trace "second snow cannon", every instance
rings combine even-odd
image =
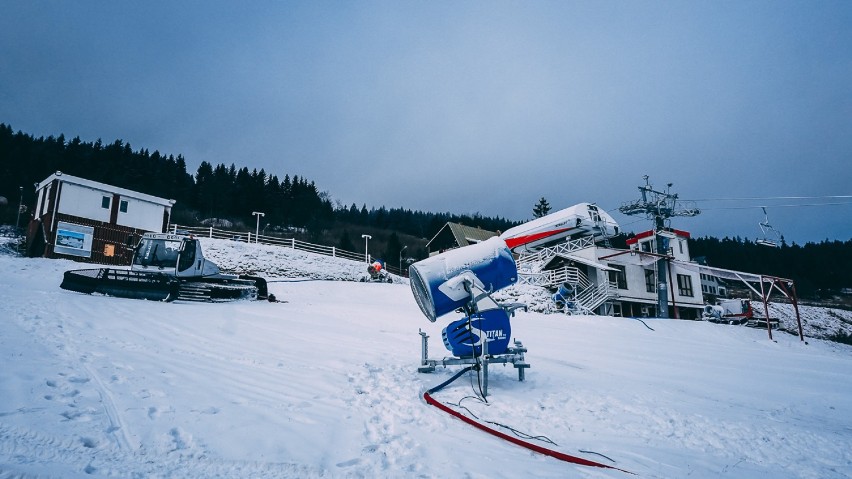
[[[383,282],[392,283],[393,280],[386,268],[383,260],[378,259],[367,265],[367,269],[368,275],[361,278],[359,282]]]

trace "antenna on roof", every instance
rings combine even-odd
[[[677,216],[690,217],[700,215],[700,210],[692,205],[685,205],[686,207],[678,207],[678,195],[671,192],[672,183],[667,183],[665,191],[656,191],[650,183],[648,175],[644,175],[645,185],[638,187],[641,196],[640,200],[625,203],[619,208],[620,212],[626,215],[644,215],[654,222],[655,237],[658,260],[657,286],[658,298],[658,316],[668,318],[667,284],[668,262],[668,239],[659,234],[666,229],[666,223],[670,223],[670,218]]]

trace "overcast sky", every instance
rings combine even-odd
[[[643,174],[659,189],[670,183],[681,198],[699,200],[700,217],[675,219],[672,225],[698,235],[760,237],[761,205],[769,205],[769,221],[792,242],[852,239],[852,25],[852,1],[670,1],[660,2],[552,1],[225,2],[153,1],[55,2],[0,0],[0,121],[32,135],[129,142],[133,148],[184,155],[193,174],[201,161],[265,169],[267,173],[305,176],[342,203],[500,216],[515,220],[529,219],[540,196],[558,209],[582,202],[596,202],[608,211],[638,197]],[[651,222],[615,214],[625,230],[643,231]]]

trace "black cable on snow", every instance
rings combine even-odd
[[[630,319],[632,319],[636,320],[642,323],[648,329],[652,331],[656,331],[654,329],[649,326],[642,320],[634,317]]]

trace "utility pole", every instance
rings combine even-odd
[[[668,305],[668,284],[667,277],[669,269],[668,238],[660,234],[666,229],[666,221],[670,222],[670,218],[674,216],[683,216],[688,217],[697,216],[701,212],[696,208],[677,209],[678,194],[671,194],[672,183],[668,183],[665,191],[655,190],[649,181],[649,175],[643,175],[646,185],[638,187],[642,199],[632,202],[628,202],[619,207],[619,211],[626,215],[644,215],[653,221],[657,254],[659,258],[657,264],[658,318],[669,318]]]
[[[369,239],[373,238],[372,237],[371,235],[363,234],[362,233],[362,238],[366,239],[365,240],[365,261],[368,265],[369,264],[368,243]]]
[[[23,207],[22,203],[23,197],[23,187],[21,186],[19,187],[20,193],[19,206],[16,221],[16,231],[18,230],[20,221],[21,212]]]
[[[260,218],[266,215],[264,214],[266,213],[254,211],[256,212],[252,212],[252,215],[256,215],[257,217],[256,232],[255,242],[258,243],[259,237],[259,226]]]

